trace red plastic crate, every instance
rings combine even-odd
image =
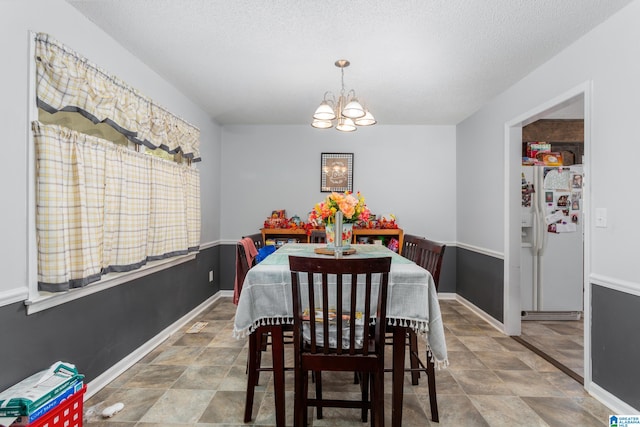
[[[57,406],[29,425],[29,427],[82,427],[83,423],[83,399],[86,388],[86,384],[82,389],[77,392]]]

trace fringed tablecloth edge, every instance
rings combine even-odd
[[[281,316],[277,316],[275,317],[263,317],[253,322],[250,326],[239,329],[234,326],[233,335],[236,339],[244,338],[254,332],[257,328],[261,326],[282,325],[288,324],[289,325],[293,324],[293,319],[289,317]]]
[[[421,334],[426,335],[429,329],[429,322],[424,320],[413,319],[399,318],[394,318],[388,317],[388,323],[390,326],[394,326],[409,327],[417,333]]]

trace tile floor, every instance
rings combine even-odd
[[[436,372],[440,424],[431,423],[426,377],[422,377],[418,386],[412,386],[408,375],[404,388],[403,426],[562,426],[566,425],[605,426],[611,411],[585,392],[580,384],[517,342],[501,333],[456,301],[443,300],[441,306],[445,327],[450,364],[448,368]],[[86,419],[85,427],[114,427],[261,426],[275,426],[272,386],[269,374],[261,374],[261,385],[257,388],[252,423],[243,424],[246,381],[245,371],[247,352],[247,339],[237,340],[232,337],[234,306],[226,297],[193,320],[209,322],[201,332],[193,334],[177,333],[85,403],[85,412],[92,407],[99,410],[117,402],[124,402],[125,408],[110,419]],[[358,417],[358,410],[342,409],[325,409],[324,418],[318,421],[310,411],[309,424],[313,426],[363,426]],[[358,390],[351,383],[352,377],[341,378],[324,374],[323,381],[325,396],[338,389],[342,393]],[[292,373],[287,373],[287,421],[291,422],[293,401]],[[386,398],[385,417],[390,420],[390,394]],[[271,362],[267,354],[263,359],[264,364]],[[389,375],[385,389],[391,390]]]
[[[553,321],[546,320],[542,321],[522,321],[522,339],[528,342],[568,368],[581,377],[584,377],[584,319],[579,320]]]

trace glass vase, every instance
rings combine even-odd
[[[344,250],[350,248],[353,234],[353,223],[343,223],[342,238],[342,244]],[[326,238],[327,248],[335,248],[335,224],[326,224],[325,227]]]

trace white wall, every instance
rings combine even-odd
[[[318,130],[308,126],[223,126],[221,225],[222,239],[234,241],[244,235],[258,231],[273,209],[286,209],[288,217],[296,214],[305,220],[313,206],[328,194],[320,192],[320,162],[322,152],[339,152],[354,153],[354,192],[361,191],[374,214],[394,213],[400,226],[408,233],[425,235],[436,240],[455,242],[456,183],[455,152],[455,126],[389,126],[377,125],[370,128],[362,128],[351,134],[341,133],[333,129]]]
[[[10,0],[0,2],[0,37],[4,63],[0,69],[0,80],[4,83],[0,103],[0,124],[2,128],[2,140],[7,158],[0,170],[0,180],[5,184],[0,220],[3,225],[0,243],[0,269],[2,276],[0,283],[0,305],[18,301],[27,288],[27,234],[28,230],[27,211],[28,201],[27,184],[28,90],[28,59],[29,31],[48,33],[105,70],[115,75],[145,95],[201,129],[201,154],[204,160],[200,165],[202,188],[202,214],[203,222],[202,243],[219,239],[218,205],[219,186],[220,128],[198,107],[68,4],[61,0]]]
[[[595,208],[608,208],[608,228],[591,228],[591,274],[596,274],[640,288],[640,267],[637,244],[640,239],[640,228],[637,221],[640,204],[637,187],[640,177],[637,154],[639,149],[637,126],[640,109],[640,58],[637,47],[640,36],[640,1],[635,1],[489,103],[457,127],[459,185],[457,189],[457,232],[459,242],[503,252],[503,173],[502,166],[505,123],[588,81],[592,82],[593,91],[591,139],[592,143],[591,170],[585,181],[591,184],[591,211],[586,213],[593,219]],[[494,164],[498,167],[494,169],[487,167]]]

